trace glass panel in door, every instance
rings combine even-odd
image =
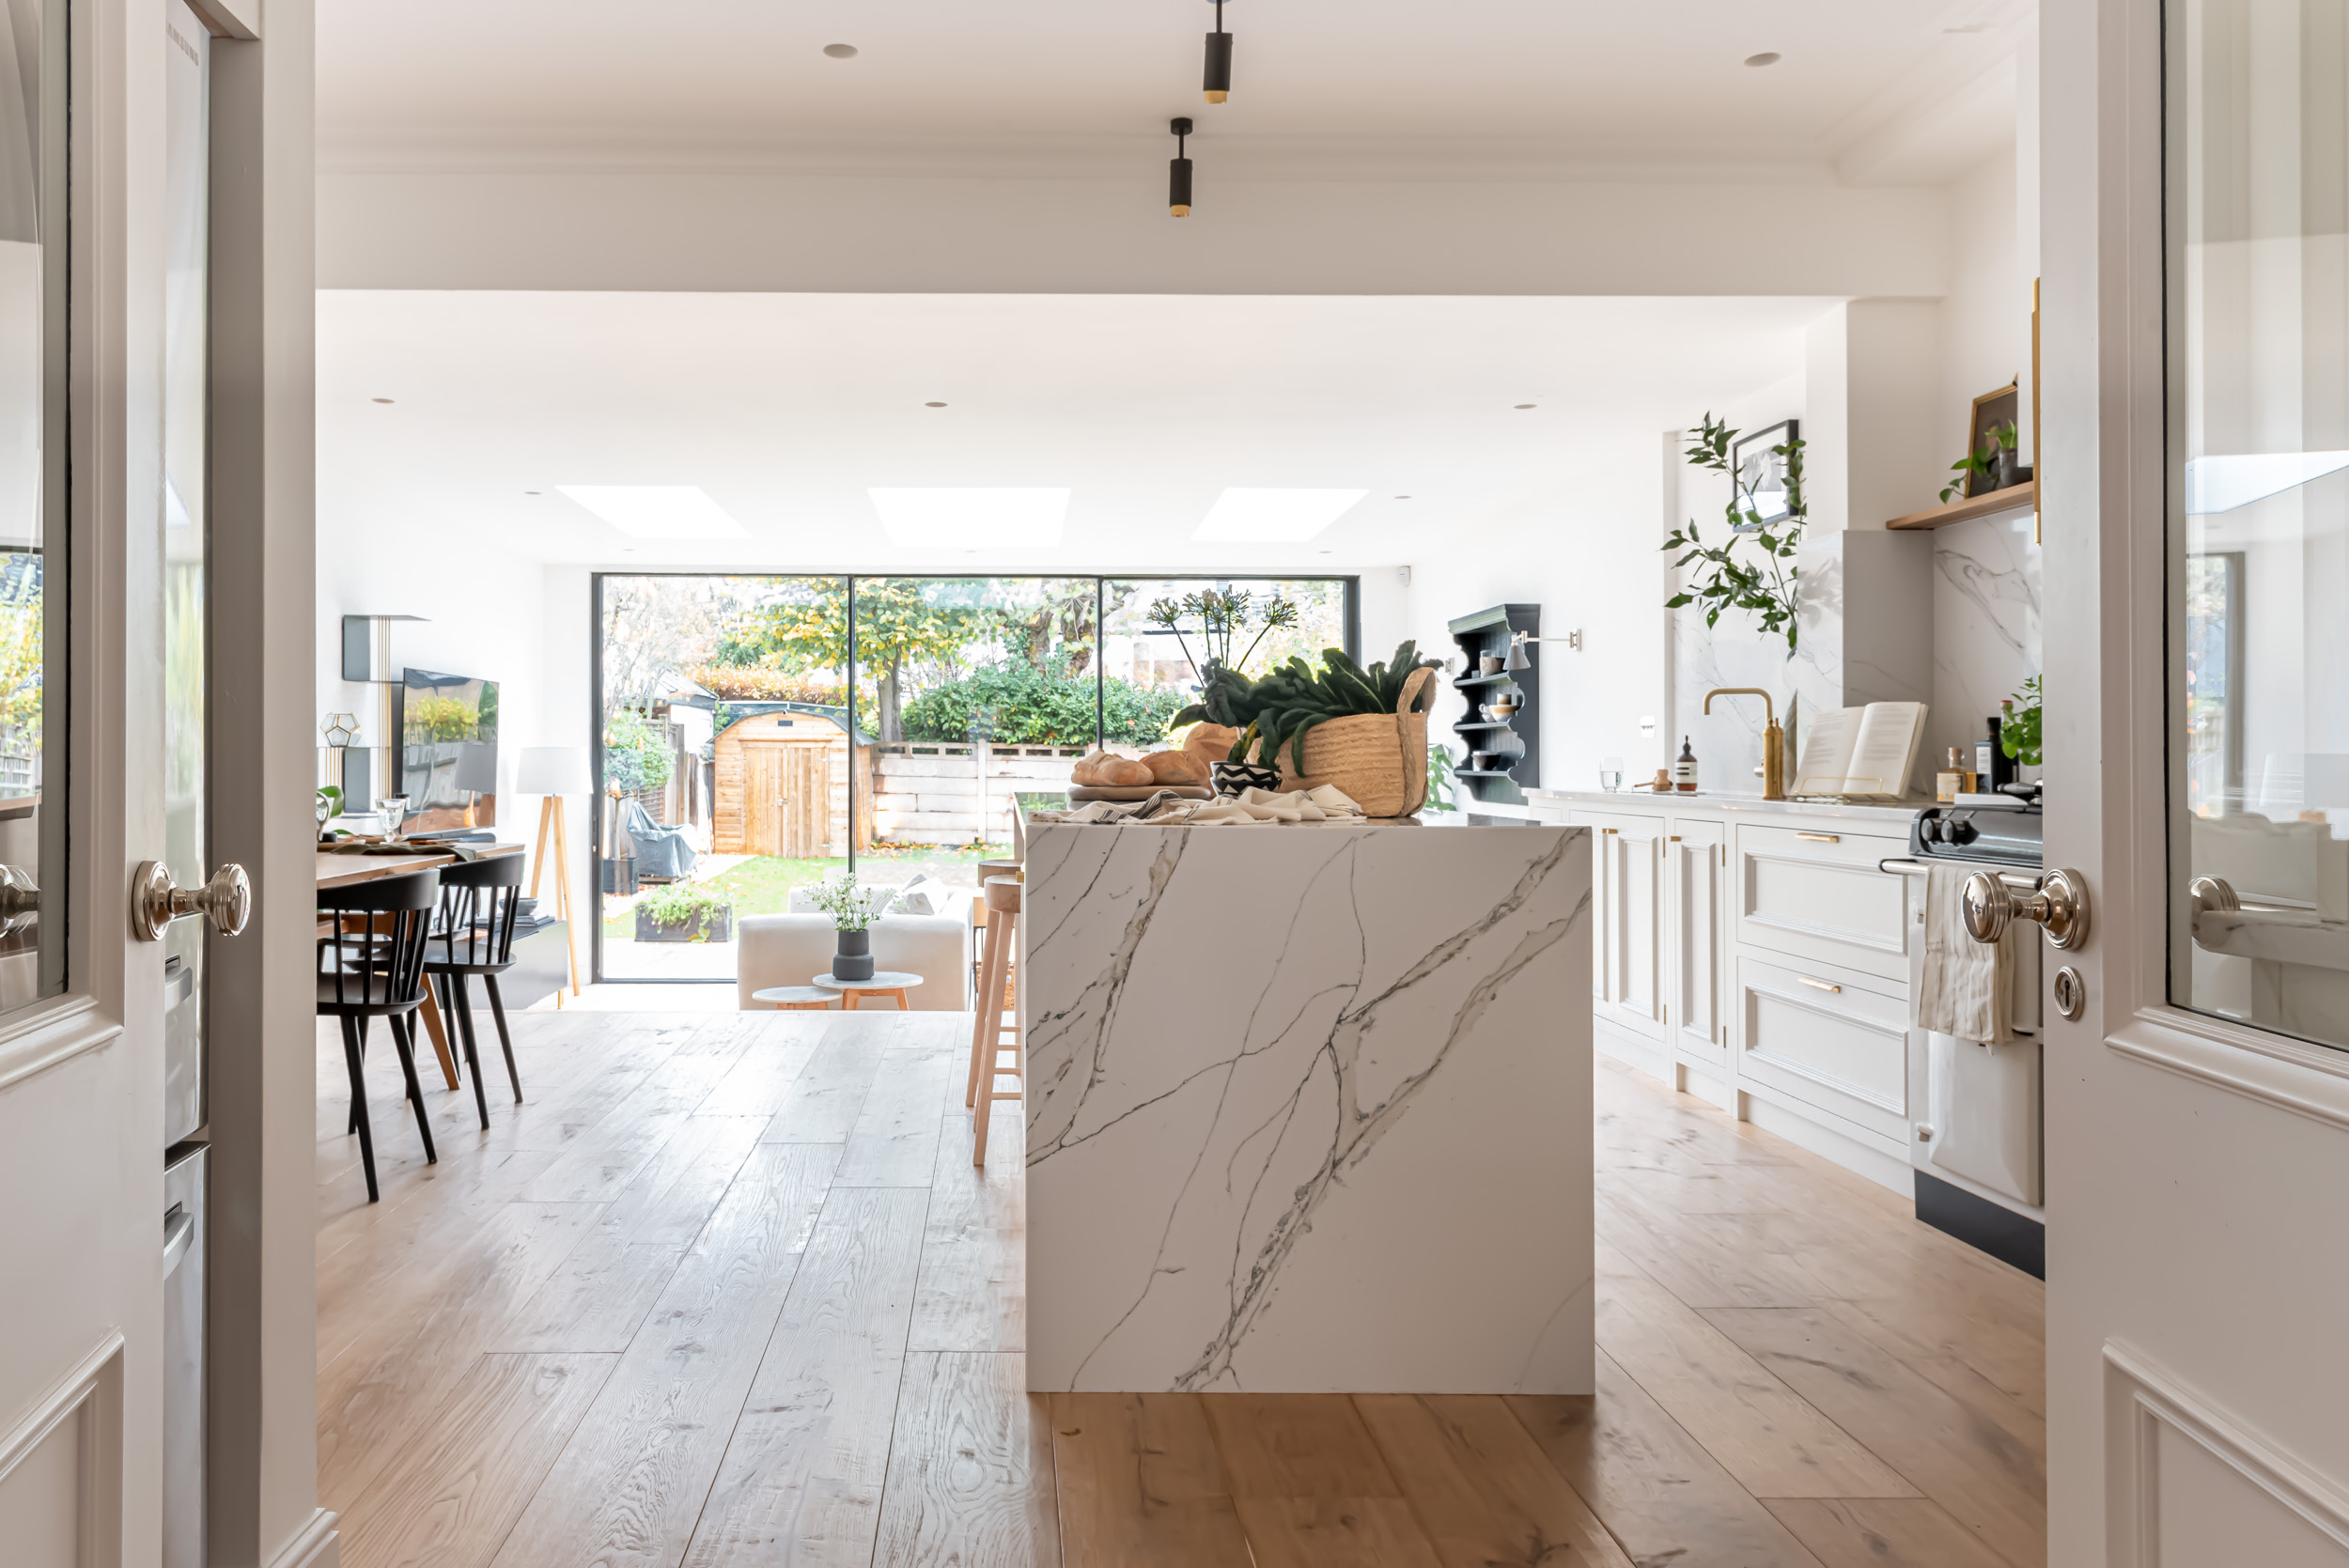
[[[2176,1002],[2336,1047],[2349,1047],[2349,47],[2339,5],[2270,0],[2184,0],[2169,8],[2170,484],[2171,990]]]
[[[849,720],[848,579],[838,577],[610,575],[601,579],[599,978],[610,981],[733,981],[736,971],[735,923],[750,915],[788,912],[794,893],[847,868],[854,844],[870,839],[869,746]]]
[[[65,652],[67,459],[66,34],[64,7],[54,0],[0,0],[0,868],[10,890],[0,941],[0,1011],[12,1010],[63,990],[66,975],[64,761],[66,756]]]

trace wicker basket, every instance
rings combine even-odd
[[[1434,669],[1423,666],[1407,680],[1395,713],[1358,716],[1328,721],[1315,727],[1304,740],[1301,772],[1293,763],[1298,748],[1286,744],[1278,759],[1283,790],[1334,785],[1374,817],[1401,817],[1418,813],[1427,798],[1427,713],[1414,710],[1421,694],[1435,676]]]

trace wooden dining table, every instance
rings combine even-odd
[[[460,857],[448,851],[421,850],[412,854],[367,854],[321,851],[316,854],[317,889],[343,888],[459,863]],[[445,1025],[430,986],[427,986],[419,1015],[443,1071],[446,1086],[452,1091],[459,1087],[458,1073]],[[476,846],[476,859],[500,859],[522,853],[524,845],[501,843]],[[318,932],[322,939],[333,936],[332,921],[320,919]]]

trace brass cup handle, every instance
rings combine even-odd
[[[2084,943],[2089,924],[2089,900],[2084,878],[2077,872],[2062,868],[2043,876],[2035,892],[2019,895],[2010,890],[1997,872],[1978,872],[1969,877],[1964,891],[1964,917],[1968,933],[1977,943],[1994,944],[2002,939],[2013,920],[2021,919],[2042,924],[2051,944],[2060,949],[2073,949]]]
[[[179,918],[194,915],[206,916],[215,932],[224,936],[239,936],[248,924],[252,904],[250,882],[242,866],[232,863],[220,865],[209,880],[194,890],[176,887],[168,868],[160,862],[144,862],[135,874],[132,903],[134,931],[140,940],[160,940],[165,927]]]

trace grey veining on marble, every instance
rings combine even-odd
[[[1251,828],[1111,828],[1034,824],[1027,858],[1022,987],[1027,1033],[1028,1372],[1032,1389],[1589,1392],[1593,1373],[1590,837],[1587,829],[1540,826],[1333,833]]]
[[[1935,710],[1928,726],[1928,745],[1937,763],[1952,744],[1968,748],[1984,734],[1984,719],[1999,713],[1999,703],[2042,668],[2042,607],[2041,548],[2032,541],[2032,517],[2026,515],[1981,519],[1935,530]]]

